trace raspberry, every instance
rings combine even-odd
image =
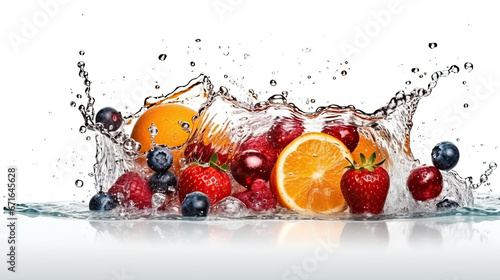
[[[123,197],[120,203],[125,206],[132,205],[139,209],[150,208],[152,207],[151,198],[152,200],[152,193],[147,183],[138,173],[134,172],[127,172],[120,176],[110,189],[109,188],[108,193],[117,197]]]
[[[277,203],[270,190],[266,184],[264,180],[258,179],[253,182],[250,190],[234,195],[234,197],[240,200],[249,208],[255,211],[265,211],[271,209],[275,207]]]

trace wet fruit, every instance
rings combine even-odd
[[[340,181],[345,169],[346,158],[352,161],[351,153],[339,139],[326,134],[313,132],[302,135],[289,144],[281,153],[271,174],[270,181],[271,189],[278,201],[282,206],[296,211],[329,213],[342,211],[346,208],[346,204],[340,188]]]
[[[156,147],[152,150],[148,151],[146,160],[149,167],[156,172],[165,172],[172,166],[173,162],[173,156],[170,150],[165,146],[154,146]]]
[[[160,193],[164,194],[169,195],[176,192],[178,189],[178,184],[176,176],[171,172],[169,171],[165,171],[167,172],[160,173],[156,173],[152,175],[149,181],[149,185],[153,193]]]
[[[139,209],[150,208],[152,207],[151,199],[152,197],[152,193],[147,183],[138,173],[130,171],[121,175],[108,191],[108,193],[118,198],[120,204],[127,207],[131,206],[135,207]]]
[[[117,207],[118,203],[117,198],[109,194],[102,191],[100,191],[100,192],[93,196],[90,201],[89,204],[89,210],[94,211],[109,211]]]
[[[459,151],[457,147],[451,142],[445,141],[446,142],[441,142],[436,145],[433,149],[431,154],[432,158],[433,165],[437,168],[441,170],[447,171],[453,169],[457,164],[459,160]]]
[[[195,143],[191,143],[187,145],[184,151],[184,155],[187,161],[187,162],[191,162],[196,161],[204,163],[209,161],[211,156],[216,152],[218,156],[218,160],[217,165],[221,165],[227,162],[228,158],[228,154],[221,151],[214,152],[216,151],[210,142],[207,146],[201,142],[197,142]]]
[[[437,210],[442,211],[448,210],[451,209],[460,207],[460,206],[456,201],[449,199],[444,199],[436,204]]]
[[[189,194],[196,191],[204,193],[210,200],[211,204],[215,204],[222,199],[230,195],[232,189],[230,179],[226,172],[229,168],[227,165],[217,166],[217,154],[214,154],[210,160],[208,167],[196,164],[192,164],[183,171],[179,179],[179,193],[181,202]]]
[[[377,154],[373,153],[368,160],[363,154],[360,155],[361,161],[359,165],[356,161],[350,163],[347,170],[343,175],[341,181],[341,189],[345,199],[349,207],[350,212],[356,214],[365,213],[378,214],[382,213],[387,196],[390,184],[390,178],[386,170],[382,167],[383,161],[379,163],[375,163]]]
[[[277,202],[270,190],[265,181],[260,179],[256,179],[251,186],[251,189],[234,195],[234,197],[240,200],[249,208],[255,211],[266,211],[275,208]]]
[[[190,130],[193,126],[192,118],[198,114],[195,111],[187,107],[176,104],[160,104],[152,107],[143,113],[139,118],[135,124],[130,137],[142,145],[141,153],[151,149],[151,136],[148,129],[153,122],[159,131],[154,139],[156,143],[174,147],[183,145],[187,140],[190,134]]]
[[[123,121],[123,119],[120,112],[119,112],[115,109],[111,107],[105,107],[98,111],[95,118],[95,122],[98,123],[102,124],[105,129],[109,131],[115,131],[119,129],[122,125]]]
[[[183,216],[198,217],[206,217],[209,212],[211,204],[209,198],[204,193],[200,192],[194,192],[187,195],[183,201],[181,207]]]
[[[295,118],[285,117],[279,117],[271,127],[268,132],[269,141],[274,148],[281,150],[302,134],[304,131],[304,127],[301,121]]]
[[[262,153],[255,151],[246,151],[236,156],[231,163],[231,173],[234,179],[240,184],[248,188],[252,185],[255,180],[260,179],[267,181],[269,178],[272,167],[268,162],[266,157]]]
[[[259,152],[266,156],[267,160],[271,167],[275,164],[278,157],[279,153],[269,142],[269,138],[265,133],[260,135],[252,136],[247,139],[240,145],[239,149],[240,153],[251,150]]]
[[[352,152],[354,151],[358,144],[359,140],[359,134],[357,130],[357,127],[348,125],[339,124],[333,123],[335,124],[328,125],[323,128],[322,132],[330,135],[338,139]]]
[[[414,199],[419,201],[423,201],[437,197],[441,193],[443,185],[443,180],[442,176],[440,172],[436,167],[432,166],[423,166],[416,168],[411,171],[407,180],[407,186]]]

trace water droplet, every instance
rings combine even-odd
[[[244,59],[247,59],[250,55],[251,54],[245,53],[244,55]]]
[[[342,76],[346,76],[347,75],[347,71],[343,70],[341,73]]]
[[[483,183],[487,182],[488,178],[489,177],[485,174],[482,174],[480,177],[480,184],[484,184]]]
[[[311,99],[310,101],[311,103],[315,103],[315,99]]]
[[[181,126],[182,130],[183,130],[189,133],[190,131],[190,124],[186,122],[181,122]]]
[[[343,62],[346,64],[348,64],[348,61]]]
[[[72,101],[70,103],[71,108],[72,107],[76,107],[76,102]]]
[[[314,157],[315,157],[319,156],[316,154],[311,155]]]
[[[288,95],[288,91],[282,91],[283,98],[284,96],[286,98]]]
[[[77,94],[76,96],[77,98],[81,98],[83,96],[81,94]]]
[[[419,68],[412,68],[411,71],[412,73],[416,73],[419,72]]]
[[[160,89],[160,87],[157,83],[157,85],[155,85],[155,89]]]
[[[278,83],[274,80],[270,80],[270,85],[272,86],[276,86],[277,84]]]
[[[333,80],[336,80],[336,78],[337,77],[333,76]]]
[[[405,83],[406,85],[410,85],[411,83],[411,81],[406,81]]]
[[[450,72],[453,73],[459,73],[459,69],[460,70],[458,66],[456,65],[452,65],[449,69]]]
[[[89,137],[88,135],[86,138],[87,141],[90,141],[91,139],[90,135]]]
[[[90,172],[88,174],[89,177],[93,177],[94,175],[94,173]]]
[[[468,103],[466,103],[462,106],[464,106],[464,108],[468,108],[469,107]]]
[[[76,187],[81,188],[84,184],[85,183],[81,180],[79,179],[75,181],[75,185]]]
[[[160,61],[165,61],[167,57],[167,55],[165,54],[160,54],[158,58]]]
[[[463,81],[462,84],[465,85],[468,83],[465,81]]]
[[[195,42],[199,43],[200,41],[201,43],[201,39],[196,39]]]
[[[193,61],[191,61],[190,64],[191,66],[195,66],[195,62]]]
[[[80,60],[77,64],[78,67],[80,68],[85,66],[85,62],[81,61]]]
[[[466,62],[464,65],[465,70],[469,71],[469,72],[473,70],[473,64],[469,62]]]
[[[254,93],[254,90],[253,89],[249,89],[249,93],[252,94]]]
[[[307,78],[310,79],[311,79],[311,75],[308,75]]]
[[[154,138],[159,132],[159,131],[155,124],[153,122],[150,127],[149,126],[148,130],[152,138]]]
[[[460,138],[457,138],[456,141],[459,142],[460,140]]]
[[[229,52],[225,53],[223,53],[224,56],[228,56],[229,54]]]
[[[228,76],[227,73],[226,75],[225,73],[224,78],[226,78],[227,80]]]
[[[419,78],[423,78],[423,75],[421,74],[420,73]]]
[[[495,162],[491,162],[489,165],[489,168],[493,170],[495,170],[497,168],[497,164]]]
[[[79,54],[82,56],[86,54],[85,53],[82,49],[80,52],[79,50]]]
[[[85,133],[87,130],[88,129],[84,126],[81,126],[79,129],[80,134],[81,133]]]
[[[429,48],[432,49],[436,48],[437,47],[437,43],[433,42],[432,42],[428,44]]]

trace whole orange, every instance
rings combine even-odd
[[[185,106],[176,104],[161,104],[150,108],[141,115],[135,124],[130,137],[142,145],[141,153],[147,151],[151,148],[151,136],[148,129],[153,122],[159,131],[153,140],[158,144],[166,145],[172,147],[181,146],[187,141],[190,134],[189,129],[193,129],[193,123],[192,118],[198,114],[195,111]],[[186,124],[190,127],[188,129]]]

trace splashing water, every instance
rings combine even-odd
[[[440,79],[459,72],[460,68],[454,65],[447,69],[433,73],[427,88],[415,88],[410,92],[400,91],[384,106],[371,113],[367,113],[352,106],[331,105],[326,107],[319,107],[313,112],[305,112],[287,101],[288,92],[271,96],[267,101],[261,101],[254,104],[238,101],[225,87],[215,90],[208,76],[202,74],[167,94],[148,97],[136,112],[123,117],[126,123],[131,123],[149,108],[165,103],[180,103],[192,108],[200,108],[192,128],[188,123],[178,122],[182,129],[190,134],[185,145],[170,148],[182,155],[187,144],[200,142],[211,143],[215,150],[230,154],[238,151],[238,145],[251,136],[267,132],[277,116],[287,116],[301,120],[306,128],[305,132],[320,131],[323,124],[338,121],[358,127],[358,132],[378,147],[381,153],[387,160],[384,165],[391,177],[391,185],[384,209],[384,215],[377,215],[374,219],[429,216],[443,215],[436,211],[436,203],[446,198],[456,201],[463,207],[446,213],[465,215],[500,215],[498,201],[488,197],[474,197],[474,190],[487,183],[489,177],[497,167],[493,162],[480,178],[479,183],[474,183],[472,177],[462,178],[454,171],[442,172],[444,183],[442,192],[436,199],[422,202],[414,200],[406,187],[406,180],[410,171],[421,164],[413,156],[410,146],[410,134],[413,124],[412,119],[421,99],[431,94],[436,87]],[[123,127],[115,131],[108,131],[100,124],[95,124],[94,99],[90,94],[91,82],[85,69],[85,63],[82,61],[77,64],[80,70],[79,74],[84,81],[87,104],[77,107],[84,119],[83,132],[88,130],[96,132],[96,161],[93,172],[96,188],[106,191],[121,174],[134,169],[147,177],[143,167],[137,165],[137,159],[146,156],[139,153],[141,145],[126,134]],[[312,218],[280,208],[271,216],[285,219]],[[347,219],[355,217],[347,212],[327,215],[318,214],[313,219]],[[156,218],[160,217],[154,212],[119,213],[119,216]],[[240,214],[236,217],[255,218],[263,218],[270,217],[268,213],[256,216],[248,211],[244,216]],[[152,147],[156,144],[153,139],[159,132],[153,123],[149,130],[151,135]],[[28,213],[41,206],[32,204],[20,209]],[[79,209],[77,217],[95,218],[95,214],[88,214]],[[156,209],[166,197],[155,196],[153,201]],[[222,213],[231,212],[221,205],[214,208]],[[472,63],[468,62],[463,66],[468,72],[473,69]],[[102,217],[109,218],[117,218],[113,211]],[[177,160],[181,166],[185,166],[186,160],[181,157]],[[258,99],[257,94],[250,88],[249,93],[254,99]],[[158,59],[164,61],[167,55],[161,54]],[[277,82],[271,79],[270,86],[276,86]],[[428,47],[435,48],[438,44],[432,43]],[[413,67],[412,72],[416,73],[420,70]],[[179,218],[179,215],[171,215],[170,218]],[[344,76],[348,73],[344,70],[340,75]]]

